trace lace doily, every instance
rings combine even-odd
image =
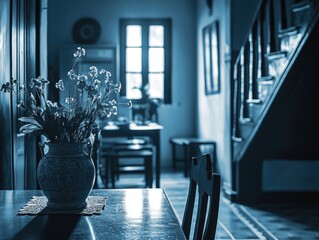
[[[106,197],[98,196],[88,196],[86,202],[87,200],[87,206],[83,209],[62,210],[56,209],[46,208],[48,199],[44,196],[33,196],[30,200],[25,206],[20,209],[19,210],[18,215],[33,215],[56,214],[72,214],[91,215],[95,214],[97,215],[101,214],[103,209],[104,209],[106,200]]]

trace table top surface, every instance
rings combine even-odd
[[[159,130],[163,129],[163,126],[156,123],[151,123],[144,125],[139,125],[134,123],[130,123],[132,124],[125,125],[109,124],[103,127],[102,130],[102,131],[105,130],[109,131],[116,130],[122,130],[120,129],[127,130],[133,130],[137,131],[150,130]]]
[[[81,215],[17,215],[19,209],[29,201],[32,196],[38,196],[43,195],[41,191],[37,190],[0,190],[0,239],[186,239],[175,214],[163,190],[161,189],[106,189],[104,190],[92,190],[90,195],[95,196],[104,196],[107,198],[105,208],[100,215],[85,216]]]

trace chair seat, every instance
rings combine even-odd
[[[198,138],[190,137],[186,137],[184,138],[174,138],[170,139],[170,142],[173,144],[179,145],[188,144],[213,144],[216,142],[208,139]]]
[[[148,150],[144,150],[132,151],[124,150],[126,151],[115,151],[111,152],[108,156],[110,157],[125,158],[138,158],[151,157],[153,156],[153,152]]]
[[[146,150],[152,151],[153,149],[153,145],[148,144],[142,145],[138,144],[134,144],[132,145],[123,145],[117,146],[119,145],[114,146],[111,148],[111,152],[123,152],[128,151],[132,152],[134,151],[136,152]]]
[[[117,147],[118,149],[122,147],[124,151],[124,149],[125,147],[130,148],[137,148],[141,149],[142,147],[146,149],[150,145],[146,139],[140,138],[133,138],[129,139],[125,138],[126,139],[117,139],[113,141],[102,142],[102,146],[104,146],[100,149],[102,150],[102,155],[104,156],[106,155]],[[135,147],[130,147],[133,146]]]
[[[147,141],[145,139],[139,138],[131,138],[129,139],[119,139],[114,142],[115,145],[133,145],[131,144],[138,145],[136,144],[140,145],[147,144]]]
[[[145,167],[143,166],[135,166],[131,165],[129,166],[118,166],[117,171],[116,169],[116,173],[123,173],[121,174],[129,173],[127,174],[136,173],[144,173],[145,171]]]

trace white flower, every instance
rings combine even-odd
[[[114,98],[121,88],[121,84],[110,81],[111,73],[104,69],[98,70],[97,66],[91,66],[88,71],[88,74],[77,73],[74,69],[78,60],[86,54],[85,49],[79,46],[73,55],[75,58],[72,68],[67,74],[68,82],[65,82],[61,79],[55,83],[55,87],[60,91],[65,90],[65,86],[73,87],[75,89],[68,89],[68,97],[60,103],[50,101],[46,99],[46,93],[45,88],[50,82],[46,79],[42,77],[32,78],[29,84],[33,92],[29,92],[27,88],[23,85],[19,88],[17,86],[17,80],[12,80],[2,85],[0,90],[6,93],[22,94],[26,95],[22,98],[27,100],[18,102],[17,106],[29,116],[18,119],[24,123],[20,130],[25,133],[35,132],[48,138],[51,142],[66,143],[82,142],[86,141],[88,136],[96,130],[95,120],[100,117],[109,117],[118,113],[117,105],[120,104]],[[133,106],[131,102],[128,102],[127,107]],[[72,83],[71,81],[77,81]]]
[[[61,90],[64,90],[65,89],[64,85],[63,80],[59,80],[55,85],[55,87]]]

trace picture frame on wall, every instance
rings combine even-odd
[[[215,21],[204,27],[202,31],[203,36],[203,50],[204,70],[205,90],[205,94],[208,95],[215,94],[220,92],[220,77],[219,54],[219,30],[218,21]]]

